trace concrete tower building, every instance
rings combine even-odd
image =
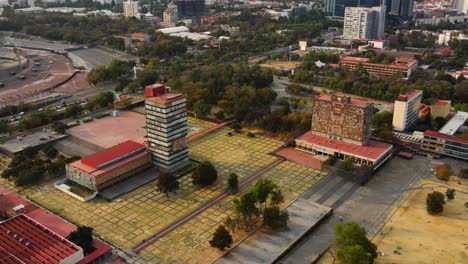
[[[385,23],[386,7],[384,5],[370,8],[356,7],[347,7],[345,11],[344,22],[343,34],[343,38],[348,39],[380,39],[384,37],[384,29]]]
[[[408,129],[412,125],[416,122],[419,116],[419,111],[421,103],[422,95],[422,91],[418,90],[413,90],[406,94],[398,96],[398,97],[395,101],[394,107],[393,120],[392,124],[394,128],[394,130],[399,131],[404,131]]]
[[[394,15],[400,16],[404,18],[408,18],[412,17],[413,13],[413,9],[414,1],[412,0],[392,0],[390,8],[390,13]]]
[[[167,26],[171,26],[171,27],[175,26],[177,22],[179,17],[178,12],[178,6],[172,3],[170,4],[169,4],[167,8],[163,13],[163,21]]]
[[[148,147],[152,156],[152,162],[162,170],[171,171],[175,171],[189,165],[189,159],[187,142],[186,137],[188,132],[187,125],[187,120],[186,97],[181,94],[170,93],[168,88],[161,84],[155,84],[146,87],[145,94],[145,103]]]
[[[129,1],[123,2],[123,6],[124,16],[128,18],[130,17],[134,17],[138,12],[138,1],[137,1],[127,0]]]

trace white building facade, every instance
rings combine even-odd
[[[128,18],[131,17],[135,17],[138,13],[138,1],[135,1],[129,0],[125,2],[123,2],[123,6],[124,16]]]
[[[386,7],[382,5],[377,7],[368,8],[358,7],[347,7],[345,10],[344,20],[343,35],[343,39],[382,39],[384,36],[385,19]]]

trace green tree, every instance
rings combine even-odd
[[[159,192],[165,193],[168,198],[170,193],[175,193],[179,188],[179,183],[177,179],[172,173],[166,172],[162,172],[158,178],[158,182],[157,187]]]
[[[345,158],[345,160],[340,163],[340,168],[347,171],[353,171],[355,169],[354,162],[351,158]]]
[[[67,125],[64,124],[58,121],[56,121],[52,124],[52,128],[55,132],[59,133],[64,134],[66,129],[67,129]]]
[[[447,200],[453,200],[455,198],[455,194],[456,190],[452,188],[448,188],[446,191],[446,194]]]
[[[42,150],[50,160],[51,159],[52,159],[56,157],[58,153],[58,152],[52,145],[48,145]]]
[[[445,203],[445,199],[443,194],[441,192],[435,191],[433,192],[428,194],[426,200],[426,208],[429,214],[436,215],[434,214],[439,214],[443,212],[443,207]]]
[[[193,172],[192,175],[192,180],[193,184],[203,186],[207,186],[213,184],[216,180],[218,176],[217,170],[215,168],[209,161],[202,161],[204,162],[200,162]]]
[[[240,221],[239,221],[246,229],[250,229],[249,228],[253,223],[254,218],[258,216],[259,214],[259,210],[256,205],[257,201],[256,199],[256,195],[252,192],[248,192],[248,193],[243,194],[240,198],[233,201],[234,205],[234,211],[238,216]]]
[[[260,208],[262,207],[261,206],[266,207],[267,200],[269,196],[273,189],[277,187],[272,181],[263,179],[259,179],[256,183],[252,189],[252,192],[255,194],[256,200],[259,204],[260,203]]]
[[[70,105],[66,107],[65,112],[65,116],[68,117],[76,117],[82,113],[84,109],[80,104],[76,103],[71,105]]]
[[[138,89],[140,88],[139,84],[135,82],[132,82],[128,84],[127,87],[126,86],[128,92],[134,94],[135,94]]]
[[[237,174],[233,173],[231,173],[228,178],[228,189],[229,193],[233,194],[238,192],[239,187],[238,176]]]
[[[230,125],[231,126],[229,127],[237,132],[239,132],[242,128],[242,126],[238,123],[233,123]]]
[[[228,216],[223,223],[226,228],[231,232],[234,232],[236,229],[237,225],[237,221],[229,216]]]
[[[360,258],[362,251],[351,250],[347,249],[349,247],[360,246],[365,253],[368,257],[368,261],[364,263],[372,263],[377,256],[376,246],[367,238],[365,229],[357,224],[353,222],[346,222],[344,223],[338,223],[334,228],[334,234],[335,242],[337,246],[337,256],[346,256],[346,258],[339,260],[343,263],[349,263],[345,261],[348,259],[355,259],[348,256],[349,252],[359,255],[355,258],[361,259]]]
[[[287,221],[289,218],[287,211],[281,211],[278,206],[274,206],[270,207],[266,207],[263,212],[263,224],[273,229],[285,228],[287,225]]]
[[[211,111],[211,106],[204,101],[205,100],[199,100],[201,101],[197,101],[194,105],[194,110],[197,116],[203,117],[210,113],[210,109]]]
[[[77,230],[70,233],[67,239],[74,243],[83,249],[84,253],[88,254],[95,250],[94,249],[93,244],[93,228],[86,226],[78,226]]]
[[[373,259],[371,259],[371,256],[366,252],[362,246],[358,245],[353,245],[351,246],[346,246],[341,248],[337,250],[337,257],[340,262],[344,264],[364,264],[373,263]]]
[[[233,239],[231,235],[228,230],[223,226],[225,225],[220,225],[216,230],[213,235],[212,239],[209,242],[211,247],[215,248],[222,251],[226,248],[232,247],[231,246],[233,242]]]
[[[8,132],[8,122],[5,120],[0,120],[0,133],[3,133]]]

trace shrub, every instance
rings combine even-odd
[[[443,205],[445,204],[445,200],[444,196],[441,192],[435,191],[433,192],[428,194],[426,200],[426,208],[429,214],[439,214],[443,212]]]
[[[451,188],[450,188],[446,190],[446,194],[447,200],[453,200],[455,196],[455,189]]]
[[[230,126],[230,128],[236,131],[236,132],[240,132],[242,130],[242,126],[238,123],[232,123]]]
[[[441,180],[447,181],[449,180],[452,173],[451,167],[447,164],[440,164],[442,165],[437,165],[434,169],[435,173],[437,178]]]
[[[216,230],[212,238],[209,242],[210,246],[217,249],[222,251],[226,248],[228,248],[232,245],[233,241],[233,239],[231,235],[228,230],[223,226],[225,225],[220,225]]]
[[[96,117],[94,118],[98,119],[103,118],[109,116],[109,113],[105,112],[107,113],[102,113],[94,116]]]
[[[92,117],[88,117],[82,120],[83,123],[88,123],[94,120],[93,119]]]
[[[248,131],[247,136],[251,138],[255,138],[255,134],[251,132],[249,132]]]
[[[206,161],[199,163],[197,167],[192,174],[192,180],[193,184],[199,185],[202,186],[207,186],[213,184],[216,180],[218,176],[218,174],[215,168],[210,162]]]
[[[225,119],[225,115],[223,111],[218,111],[214,114],[217,120],[221,121]]]

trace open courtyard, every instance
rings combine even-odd
[[[450,201],[446,201],[442,214],[433,216],[428,214],[426,210],[426,195],[434,190],[444,193],[447,188],[437,185],[432,181],[421,181],[420,185],[397,210],[378,234],[373,241],[377,246],[379,251],[383,252],[386,256],[379,256],[375,263],[468,263],[468,210],[463,204],[468,201],[468,180],[461,180],[460,183],[454,182],[449,183],[450,188],[456,188],[455,200]]]
[[[244,133],[228,135],[231,130],[225,127],[197,139],[190,144],[190,157],[197,161],[210,160],[218,170],[218,179],[214,185],[203,189],[192,185],[190,173],[180,178],[180,189],[176,194],[169,197],[157,191],[156,180],[111,202],[98,198],[86,203],[81,202],[54,188],[50,182],[27,188],[16,188],[10,183],[2,179],[0,183],[16,191],[49,210],[78,225],[92,226],[96,235],[122,249],[129,250],[139,243],[176,220],[194,210],[226,190],[226,181],[229,174],[233,172],[239,175],[240,181],[275,162],[281,162],[280,158],[271,154],[285,143],[261,135],[251,138]],[[210,248],[208,242],[214,230],[228,215],[232,215],[231,206],[234,196],[229,196],[140,252],[143,260],[153,263],[177,261],[181,262],[206,263],[219,257],[220,253]],[[285,161],[274,167],[261,177],[275,181],[282,189],[285,197],[284,207],[298,197],[325,175],[317,170]],[[202,131],[215,124],[190,117],[189,124],[193,131]],[[242,238],[245,234],[237,234],[236,241]],[[245,190],[249,188],[256,181],[252,181]]]

